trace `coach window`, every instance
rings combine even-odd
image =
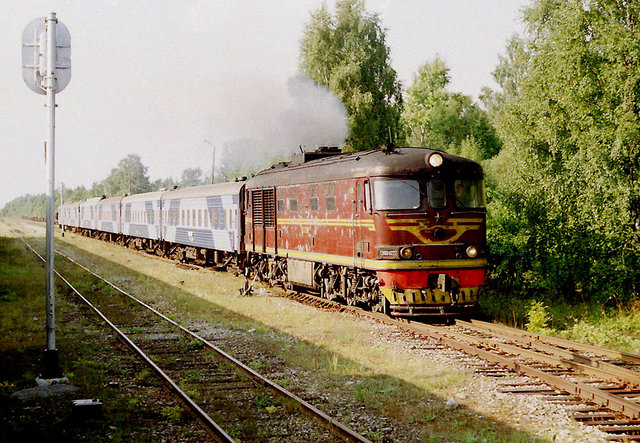
[[[278,200],[277,203],[277,208],[278,212],[284,212],[284,200]]]
[[[416,209],[420,207],[420,194],[419,185],[416,180],[404,179],[377,179],[373,181],[374,201],[374,208],[378,210],[399,210]]]
[[[294,212],[297,211],[297,199],[289,199],[289,206],[290,210]]]
[[[429,204],[431,208],[438,209],[444,208],[446,204],[446,190],[444,181],[440,179],[434,179],[429,181],[428,186],[428,192]]]
[[[318,198],[316,197],[314,197],[310,199],[310,210],[313,211],[318,211]]]

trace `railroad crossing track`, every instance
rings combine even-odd
[[[280,441],[286,440],[351,441],[369,442],[364,437],[255,371],[194,332],[190,331],[143,302],[62,253],[55,251],[69,262],[83,269],[104,284],[94,285],[96,289],[82,294],[56,270],[58,277],[113,330],[162,380],[165,385],[196,418],[215,441],[234,441],[227,430],[233,428],[242,430],[241,440]],[[266,402],[279,407],[257,409],[255,405]],[[44,261],[41,255],[23,239],[28,248]],[[198,397],[198,403],[190,397]]]
[[[542,395],[549,401],[575,406],[573,418],[584,424],[597,427],[606,434],[608,440],[631,441],[640,441],[640,356],[528,332],[504,326],[473,320],[469,322],[458,320],[451,326],[435,326],[417,322],[390,318],[384,315],[365,311],[325,300],[321,304],[311,303],[317,307],[351,313],[357,316],[391,325],[417,336],[436,340],[445,346],[479,358],[485,363],[476,366],[475,371],[493,377],[501,377],[513,372],[524,375],[530,379],[522,383],[503,385],[502,392]],[[286,296],[307,304],[309,296],[287,292]]]

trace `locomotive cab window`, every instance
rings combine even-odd
[[[485,208],[484,184],[482,179],[466,179],[464,180],[455,180],[454,185],[456,206],[460,208]]]
[[[431,208],[436,209],[440,209],[445,207],[446,203],[446,190],[444,181],[439,179],[431,179],[428,184],[428,192],[429,204]]]
[[[334,211],[335,209],[335,197],[327,197],[326,200],[326,205],[327,211]]]
[[[420,207],[420,193],[418,181],[409,179],[405,180],[391,179],[377,179],[373,181],[373,191],[374,208],[377,210],[397,210],[416,209]]]

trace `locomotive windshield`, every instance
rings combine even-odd
[[[388,180],[382,179],[373,180],[374,202],[374,208],[377,210],[395,210],[416,209],[420,207],[420,193],[418,180],[406,180],[390,179]]]
[[[482,179],[463,179],[465,180],[457,179],[454,183],[456,202],[456,206],[460,208],[481,208],[485,207],[484,183]]]
[[[428,182],[428,190],[429,204],[431,208],[436,209],[440,209],[445,207],[446,203],[446,193],[445,182],[440,179],[433,179]]]

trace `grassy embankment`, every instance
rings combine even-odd
[[[575,304],[554,300],[526,300],[510,298],[487,291],[481,302],[483,310],[488,316],[508,325],[526,329],[533,332],[556,336],[580,342],[587,343],[636,354],[640,354],[640,299],[625,305],[614,302],[611,306],[594,301]]]

